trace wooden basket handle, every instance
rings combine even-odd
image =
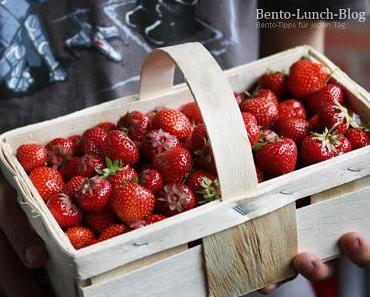
[[[191,92],[198,104],[208,133],[212,148],[217,170],[223,199],[230,199],[254,190],[257,184],[256,174],[251,147],[247,135],[242,118],[231,87],[221,68],[207,50],[199,43],[187,43],[153,50],[146,59],[143,65],[141,75],[139,99],[143,100],[158,95],[171,92],[173,84],[175,65],[180,69]]]

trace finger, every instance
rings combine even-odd
[[[260,293],[266,295],[268,295],[272,293],[275,289],[279,287],[279,284],[271,284],[259,290]]]
[[[44,263],[47,256],[45,248],[42,242],[32,228],[26,216],[17,203],[15,194],[9,185],[1,185],[0,190],[0,228],[6,236],[21,260],[27,268],[40,268]]]
[[[356,232],[351,232],[342,236],[340,240],[340,246],[345,255],[354,263],[361,267],[364,267],[370,265],[370,243],[360,234]]]
[[[7,240],[4,234],[0,232],[0,281],[1,285],[4,290],[6,296],[11,297],[41,297],[41,291],[33,280],[29,270],[27,270],[19,259],[17,255],[14,251],[12,247]]]
[[[322,262],[319,258],[312,254],[307,252],[303,252],[296,256],[294,260],[294,264],[297,270],[306,278],[310,280],[323,280],[328,278],[334,274],[334,268],[332,264],[326,264]]]

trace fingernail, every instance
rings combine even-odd
[[[39,246],[37,245],[33,245],[29,247],[28,247],[25,253],[25,257],[26,263],[29,267],[36,268],[42,266],[45,254],[43,249]]]

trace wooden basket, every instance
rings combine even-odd
[[[370,147],[366,147],[327,161],[257,184],[251,149],[232,90],[241,91],[250,87],[267,68],[288,70],[291,65],[304,55],[325,65],[333,73],[332,77],[345,87],[351,108],[365,120],[370,120],[370,94],[360,87],[325,57],[308,46],[302,46],[223,72],[205,48],[196,42],[154,50],[144,63],[141,79],[140,94],[120,99],[89,108],[63,117],[14,130],[1,135],[1,166],[4,176],[17,189],[19,202],[29,218],[32,225],[45,242],[49,252],[47,268],[51,282],[58,296],[115,297],[129,296],[194,297],[214,296],[219,297],[238,296],[262,287],[267,284],[292,277],[295,273],[290,264],[293,257],[300,251],[306,250],[314,253],[325,261],[340,255],[336,242],[340,235],[347,231],[360,231],[370,240]],[[15,151],[20,144],[32,142],[47,143],[50,139],[80,133],[102,121],[115,121],[128,110],[150,111],[158,106],[178,107],[194,99],[198,102],[211,141],[222,192],[223,201],[216,201],[152,225],[78,251],[74,249],[52,216],[15,156]],[[186,83],[172,87],[175,64],[185,76]],[[296,210],[295,200],[310,196],[318,203]],[[188,243],[201,239],[202,243],[188,249]]]

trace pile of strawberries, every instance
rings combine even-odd
[[[157,222],[218,198],[220,194],[215,165],[207,131],[196,102],[183,105],[179,110],[161,108],[146,114],[139,111],[128,112],[115,123],[105,122],[87,130],[81,135],[74,135],[67,138],[56,138],[45,145],[32,143],[21,145],[17,151],[17,157],[59,225],[66,233],[74,247],[78,249]],[[288,173],[302,166],[313,164],[370,144],[370,134],[346,106],[346,96],[341,86],[332,81],[329,74],[322,65],[303,58],[291,67],[289,75],[279,72],[266,72],[260,79],[253,93],[234,93],[236,98],[254,154],[258,181]]]

